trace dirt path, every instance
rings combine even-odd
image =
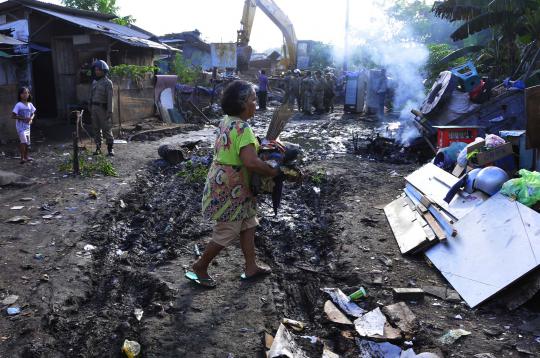
[[[13,214],[8,205],[36,206],[24,214],[41,223],[34,225],[4,225],[0,246],[3,271],[0,275],[0,300],[8,294],[20,295],[18,303],[23,306],[23,314],[14,317],[0,316],[0,357],[118,357],[124,338],[141,343],[144,357],[264,357],[262,335],[264,331],[274,335],[282,317],[304,321],[308,327],[301,335],[320,337],[336,353],[344,357],[358,357],[355,339],[344,338],[342,332],[350,329],[336,326],[325,318],[323,304],[327,298],[319,288],[338,287],[348,294],[363,285],[370,295],[360,306],[370,309],[393,303],[391,287],[446,286],[443,278],[420,257],[402,257],[380,208],[398,196],[404,184],[403,176],[418,167],[416,163],[390,163],[389,159],[376,161],[369,157],[349,154],[351,131],[371,135],[376,123],[335,115],[313,119],[297,118],[288,129],[288,139],[306,146],[306,155],[303,169],[307,174],[303,185],[287,184],[280,214],[275,218],[266,203],[261,204],[261,225],[256,233],[259,258],[273,267],[272,275],[253,282],[241,282],[238,277],[243,271],[241,251],[236,245],[224,251],[210,269],[220,286],[210,291],[195,287],[183,278],[184,271],[195,260],[194,245],[203,249],[211,233],[211,226],[200,217],[200,198],[203,183],[177,173],[185,169],[183,165],[163,167],[147,164],[155,158],[158,145],[164,142],[177,143],[187,137],[182,135],[148,143],[132,143],[120,150],[114,161],[120,173],[120,178],[76,179],[49,176],[64,157],[50,158],[33,171],[47,182],[25,189],[2,189],[1,219]],[[538,353],[535,335],[518,327],[539,315],[525,308],[509,313],[492,303],[472,311],[463,303],[427,297],[423,302],[408,304],[420,320],[420,329],[412,342],[415,352],[432,351],[442,356],[471,357],[479,353],[492,353],[495,357],[518,356],[516,345]],[[437,339],[449,329],[462,328],[473,333],[452,345],[444,347]],[[321,345],[311,345],[307,339],[297,338],[310,357],[322,357]],[[44,221],[39,207],[46,203],[63,218]],[[269,114],[259,114],[256,127],[265,128]],[[98,191],[98,200],[88,199],[89,189]],[[202,148],[195,155],[204,159],[210,149]],[[140,322],[135,318],[134,309],[144,311]],[[33,202],[19,202],[20,197],[35,197]],[[44,259],[35,259],[35,253],[43,254]],[[85,252],[87,244],[96,248]],[[200,137],[211,137],[207,130]],[[2,167],[15,166],[4,161]]]

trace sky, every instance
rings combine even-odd
[[[157,35],[198,29],[202,34],[203,38],[209,42],[235,42],[245,0],[117,0],[121,15],[132,15],[136,20],[136,25]],[[342,46],[344,39],[344,33],[346,5],[346,0],[274,0],[277,5],[285,12],[295,27],[296,36],[300,40],[315,40]],[[257,51],[264,51],[271,48],[279,48],[283,43],[283,38],[280,31],[266,16],[262,11],[257,11],[252,32],[250,45]],[[373,0],[350,0],[350,21],[352,26],[361,27],[363,23],[368,23],[372,12],[376,12]],[[47,2],[61,4],[61,0],[48,0]]]

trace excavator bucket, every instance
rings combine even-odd
[[[252,48],[249,46],[238,46],[237,49],[237,69],[240,71],[244,71],[248,70],[252,52]]]

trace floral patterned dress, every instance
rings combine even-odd
[[[243,166],[240,156],[240,151],[243,147],[253,144],[258,151],[259,143],[248,123],[240,118],[225,116],[222,120],[217,131],[214,152],[214,160],[209,170],[202,198],[202,211],[205,218],[221,222],[237,221],[251,218],[257,215],[257,202],[250,188],[250,172]]]

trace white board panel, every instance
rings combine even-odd
[[[500,194],[496,194],[465,216],[455,224],[458,235],[434,246],[426,251],[426,255],[467,303],[470,307],[474,307],[506,287],[540,265],[540,214],[527,207]]]

